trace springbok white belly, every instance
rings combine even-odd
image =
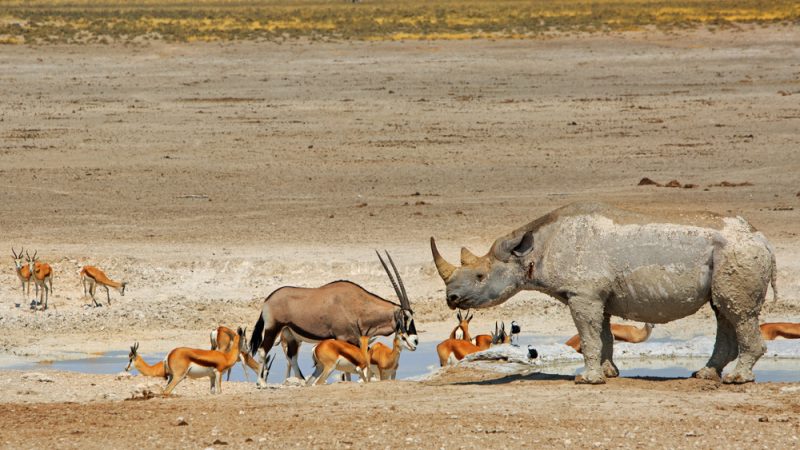
[[[215,367],[208,367],[193,363],[190,363],[189,369],[187,375],[188,377],[193,379],[200,378],[215,377]]]
[[[340,356],[337,361],[336,366],[335,366],[337,370],[344,372],[357,374],[358,367],[345,358]]]

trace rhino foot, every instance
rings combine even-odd
[[[601,374],[596,374],[593,376],[588,376],[585,374],[575,376],[575,383],[578,384],[593,384],[591,385],[605,384],[606,381],[604,376]]]
[[[725,376],[722,380],[723,383],[728,384],[743,384],[753,382],[755,381],[754,375],[751,373],[749,376],[735,373],[732,373]]]
[[[691,376],[695,378],[715,381],[720,381],[720,376],[719,372],[715,369],[711,367],[704,367],[699,370],[693,373]]]
[[[603,371],[604,376],[608,378],[615,378],[619,376],[619,370],[613,362],[609,361],[605,361],[602,365]]]

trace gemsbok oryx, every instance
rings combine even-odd
[[[776,267],[774,253],[766,238],[744,219],[703,212],[664,214],[644,214],[597,203],[574,203],[553,211],[496,240],[486,255],[479,258],[463,247],[460,267],[453,266],[442,257],[431,237],[431,248],[436,267],[446,286],[446,302],[451,309],[484,308],[500,304],[522,290],[538,290],[568,305],[582,343],[585,369],[575,382],[597,384],[620,374],[613,362],[613,338],[610,325],[611,316],[648,323],[665,323],[691,315],[708,303],[714,311],[717,321],[717,336],[713,352],[706,365],[693,375],[698,378],[719,379],[724,367],[738,357],[737,366],[721,380],[726,383],[754,382],[753,366],[766,350],[757,321],[770,284],[776,297]]]
[[[371,336],[386,336],[395,332],[395,324],[398,320],[404,323],[400,337],[413,352],[418,344],[418,338],[410,303],[400,275],[390,255],[386,253],[396,276],[396,281],[380,254],[379,259],[393,286],[400,303],[399,305],[382,298],[349,281],[336,281],[317,288],[282,287],[271,293],[264,303],[250,341],[250,353],[254,356],[260,347],[267,353],[272,347],[280,333],[282,341],[289,338],[293,345],[285,346],[287,361],[300,378],[304,378],[297,362],[297,355],[301,342],[319,342],[330,338],[347,342],[355,346],[359,345],[360,336],[355,332],[358,324],[371,330]]]
[[[101,306],[101,304],[97,302],[95,295],[97,284],[105,288],[107,295],[107,303],[110,307],[110,295],[109,288],[117,289],[121,296],[125,296],[126,282],[116,282],[107,277],[105,273],[100,268],[88,265],[82,268],[79,274],[84,288],[84,297],[87,293],[90,294],[95,306]]]

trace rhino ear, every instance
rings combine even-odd
[[[497,242],[494,247],[494,256],[499,260],[504,261],[508,261],[512,256],[517,258],[525,256],[532,251],[534,240],[532,231],[528,231],[521,235],[512,237]]]

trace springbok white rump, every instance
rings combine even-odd
[[[395,332],[395,324],[398,319],[403,323],[401,338],[412,351],[416,349],[418,338],[410,303],[400,275],[390,255],[386,253],[397,280],[393,276],[379,253],[379,259],[393,286],[400,303],[396,304],[369,292],[357,284],[347,281],[336,281],[317,288],[282,287],[271,293],[264,303],[250,340],[250,352],[254,357],[260,346],[268,353],[280,333],[287,361],[300,379],[304,378],[297,362],[297,356],[301,342],[317,343],[327,339],[335,339],[347,342],[357,347],[361,336],[355,331],[359,325],[371,330],[370,336],[386,336]]]
[[[754,381],[752,367],[766,350],[759,329],[758,318],[770,283],[777,298],[775,255],[766,238],[741,217],[727,217],[705,212],[655,216],[629,211],[598,203],[575,203],[556,210],[496,240],[485,256],[477,257],[464,247],[461,252],[461,267],[454,267],[440,255],[431,237],[431,248],[437,269],[446,286],[446,302],[452,308],[486,308],[502,303],[521,290],[536,290],[547,294],[568,305],[582,342],[586,371],[575,382],[596,384],[619,375],[613,360],[613,338],[610,326],[611,315],[647,323],[666,323],[692,314],[709,302],[717,318],[717,335],[714,350],[706,365],[693,375],[699,378],[718,379],[726,365],[738,357],[737,367],[722,380],[730,384]]]

